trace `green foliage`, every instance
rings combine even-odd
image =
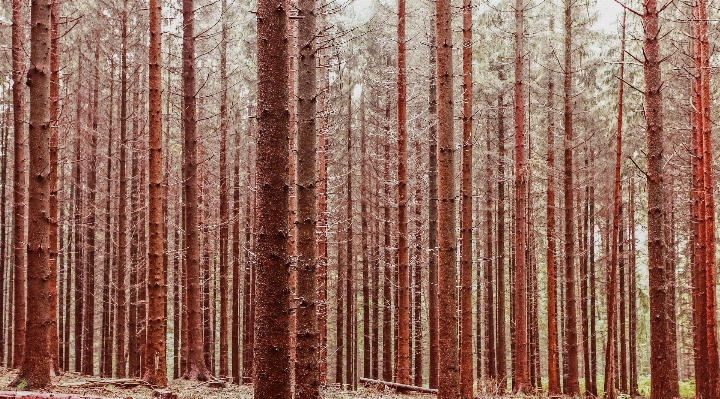
[[[22,391],[23,390],[27,387],[28,384],[26,379],[22,378],[17,384],[16,386],[18,390]]]

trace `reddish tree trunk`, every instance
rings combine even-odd
[[[111,233],[112,175],[112,159],[113,137],[114,131],[113,127],[114,95],[114,75],[115,69],[112,64],[110,79],[109,116],[108,140],[106,162],[106,191],[105,214],[104,248],[103,271],[103,292],[102,296],[103,316],[102,321],[100,373],[101,377],[112,377],[112,360],[113,336],[111,333],[111,328],[112,318],[110,293],[111,289],[111,283],[113,276],[111,269],[111,244],[112,240]]]
[[[370,309],[370,293],[372,281],[370,277],[370,265],[368,243],[369,233],[368,216],[368,191],[367,186],[369,177],[367,167],[367,144],[364,95],[361,99],[360,113],[361,111],[361,151],[360,166],[361,170],[360,177],[361,181],[360,186],[361,190],[360,194],[361,210],[361,247],[362,265],[363,317],[363,372],[362,376],[365,378],[371,378],[371,352]]]
[[[439,356],[438,317],[438,282],[437,223],[438,200],[437,191],[437,85],[436,79],[437,73],[436,35],[435,30],[436,22],[434,14],[431,18],[430,57],[429,110],[430,117],[428,179],[429,183],[428,208],[428,289],[429,339],[430,343],[429,360],[429,387],[433,389],[438,388],[438,360]]]
[[[353,174],[352,151],[352,85],[350,85],[348,93],[347,145],[347,200],[346,215],[347,219],[346,232],[346,270],[344,275],[346,309],[345,313],[346,321],[346,328],[345,332],[346,336],[346,360],[345,381],[353,390],[356,385],[353,370],[356,360],[354,354],[354,349],[355,341],[353,331],[355,327],[355,303],[354,286],[353,223],[352,178]]]
[[[547,278],[548,356],[548,395],[557,395],[561,394],[558,338],[557,309],[557,285],[558,277],[556,269],[557,265],[556,258],[557,248],[555,210],[555,169],[554,138],[555,134],[554,113],[554,79],[551,75],[548,80],[548,101],[547,164],[547,216],[546,233],[548,242],[547,247]],[[552,18],[550,32],[554,31]]]
[[[472,0],[463,0],[463,116],[462,157],[460,241],[460,371],[460,394],[462,399],[472,399],[474,392],[473,356],[472,263],[472,234],[473,230],[472,199],[472,148],[473,144],[472,131],[473,113],[472,54]]]
[[[82,133],[81,128],[81,114],[83,105],[81,80],[82,75],[82,61],[78,52],[78,66],[77,74],[75,128],[74,153],[75,157],[73,169],[75,213],[74,218],[74,266],[74,339],[74,371],[80,373],[82,369],[82,342],[85,337],[83,332],[84,286],[84,272],[85,268],[84,261],[84,224],[83,219],[84,211],[84,194],[82,190],[82,162],[83,158],[81,144]]]
[[[149,181],[148,226],[149,230],[147,288],[148,295],[146,336],[147,342],[145,347],[143,379],[155,386],[165,387],[167,385],[165,317],[166,303],[166,265],[163,258],[164,248],[164,230],[165,222],[163,218],[162,121],[161,67],[161,42],[162,38],[161,21],[161,4],[159,0],[151,0],[149,6],[149,15],[150,37],[148,82],[149,86],[148,142],[149,146],[148,163]]]
[[[183,82],[184,104],[183,113],[184,157],[184,179],[185,200],[184,204],[185,222],[185,235],[184,239],[186,255],[187,316],[188,330],[188,355],[183,378],[188,379],[208,380],[212,377],[206,366],[203,354],[202,307],[202,299],[200,283],[200,258],[198,218],[198,199],[199,195],[197,170],[198,166],[196,100],[194,13],[194,0],[183,0]]]
[[[257,109],[258,133],[256,141],[258,150],[256,164],[258,203],[256,221],[263,229],[257,236],[255,248],[258,261],[255,298],[256,310],[254,346],[255,355],[254,379],[256,396],[269,399],[290,397],[291,379],[288,365],[289,349],[289,311],[288,306],[289,294],[288,223],[287,212],[289,201],[287,188],[288,184],[289,149],[287,143],[289,131],[288,99],[288,49],[285,43],[287,12],[277,1],[263,0],[258,3],[258,39],[257,43],[258,65]]]
[[[303,18],[298,21],[298,42],[301,46],[299,52],[297,109],[298,113],[297,146],[297,184],[296,188],[297,208],[296,245],[297,253],[296,284],[296,295],[298,299],[296,313],[296,332],[295,399],[318,399],[320,383],[318,361],[318,343],[316,274],[317,250],[316,225],[317,217],[316,188],[315,184],[317,177],[316,134],[316,110],[317,78],[315,53],[316,47],[314,39],[316,31],[315,10],[315,0],[299,0],[299,13]],[[366,265],[366,255],[363,251],[363,258]]]
[[[498,96],[498,144],[499,145],[497,178],[498,182],[497,229],[497,281],[496,285],[497,289],[497,330],[496,334],[497,346],[496,352],[497,368],[497,380],[499,388],[499,393],[504,393],[507,388],[507,372],[506,357],[507,353],[506,340],[505,292],[505,179],[505,158],[506,154],[505,147],[504,104],[502,91]],[[498,78],[501,82],[505,80],[504,71],[498,70]]]
[[[634,180],[631,175],[629,183],[629,227],[630,237],[629,260],[629,352],[629,373],[630,377],[629,392],[630,395],[636,395],[638,391],[637,342],[637,308],[636,299],[637,285],[636,278],[635,239],[635,213]]]
[[[231,364],[232,380],[234,384],[240,384],[242,375],[240,361],[241,345],[240,294],[241,259],[240,254],[240,134],[235,134],[234,143],[235,147],[233,165],[233,170],[234,180],[233,185],[232,234],[232,273],[233,277],[232,288],[232,332],[231,336],[232,344]],[[245,161],[250,163],[249,159]]]
[[[397,110],[398,136],[398,190],[397,194],[398,214],[398,256],[397,260],[398,268],[397,307],[397,337],[396,382],[403,384],[410,384],[410,291],[409,282],[410,278],[408,246],[407,211],[407,138],[406,93],[406,59],[405,18],[405,0],[398,0],[398,24],[397,28],[398,46],[398,78],[397,82],[398,96]]]
[[[414,379],[413,384],[417,386],[422,386],[423,376],[423,369],[422,365],[423,351],[422,322],[422,256],[423,252],[422,239],[422,199],[421,180],[416,178],[415,205],[415,250],[414,273],[412,286],[414,291],[413,296],[414,315],[413,319],[414,363]],[[417,159],[421,159],[422,153],[421,154],[420,140],[415,140],[415,151]]]
[[[515,212],[514,225],[515,264],[513,306],[514,304],[514,333],[513,338],[515,358],[513,380],[514,391],[518,393],[525,393],[531,389],[529,378],[527,319],[527,296],[526,227],[526,205],[527,175],[525,159],[525,145],[524,141],[525,131],[524,76],[524,7],[523,0],[516,0],[515,7],[515,73],[514,96],[515,146],[515,177],[514,198]]]
[[[34,177],[29,180],[28,191],[29,211],[28,216],[27,271],[27,292],[34,294],[27,297],[27,307],[32,310],[27,315],[25,350],[21,371],[13,385],[24,382],[24,389],[42,389],[50,385],[50,354],[48,350],[48,329],[50,325],[50,304],[47,299],[50,292],[49,234],[50,230],[49,204],[50,184],[48,173],[50,151],[49,147],[50,121],[49,104],[50,78],[49,74],[50,14],[50,6],[47,0],[39,0],[32,3],[30,20],[31,34],[30,68],[27,74],[27,83],[30,88],[29,142],[29,175]]]
[[[229,376],[228,353],[228,271],[229,211],[229,191],[227,171],[227,132],[228,128],[227,103],[228,82],[227,77],[227,0],[222,0],[221,5],[221,11],[222,25],[220,51],[221,96],[220,113],[220,129],[221,133],[220,144],[220,219],[219,262],[220,286],[220,315],[219,348],[220,352],[219,363],[219,378],[225,378]]]
[[[597,341],[596,332],[596,292],[595,285],[596,283],[595,272],[595,202],[594,185],[591,185],[589,191],[589,243],[589,253],[590,305],[590,323],[589,327],[590,331],[590,371],[589,392],[593,395],[597,396],[597,354],[596,345]],[[594,151],[591,155],[591,161],[590,170],[594,170]]]
[[[458,328],[456,322],[456,313],[458,302],[456,289],[458,281],[455,266],[455,260],[457,245],[455,237],[455,205],[453,117],[452,91],[453,87],[452,58],[453,43],[452,38],[450,0],[437,0],[436,5],[437,29],[437,52],[438,112],[437,116],[438,132],[437,138],[438,146],[438,235],[438,305],[439,311],[438,324],[439,328],[438,385],[438,398],[442,399],[459,397],[459,377]]]
[[[675,343],[669,341],[669,324],[667,275],[664,266],[665,249],[662,237],[664,205],[665,199],[663,183],[663,141],[662,96],[661,91],[662,83],[661,70],[659,13],[656,0],[649,0],[643,3],[643,29],[644,33],[643,50],[644,57],[643,68],[645,80],[644,102],[646,125],[648,201],[648,249],[650,312],[651,321],[650,338],[651,399],[679,396],[678,375],[671,372],[669,356],[676,356],[673,350]]]
[[[573,89],[572,80],[572,3],[568,0],[565,2],[564,37],[564,129],[565,133],[564,146],[564,177],[565,229],[565,276],[566,334],[567,349],[568,383],[564,388],[564,394],[576,395],[580,393],[578,377],[579,370],[578,357],[577,321],[576,317],[575,270],[574,262],[575,256],[574,224],[573,205],[574,186],[573,179],[573,107],[572,94]]]
[[[485,377],[486,382],[490,382],[494,381],[497,375],[496,364],[496,350],[494,309],[493,265],[493,194],[492,186],[493,174],[491,151],[491,139],[490,124],[487,124],[487,131],[486,147],[487,155],[487,172],[485,191],[485,245],[484,268],[484,332],[485,341],[484,345]]]
[[[125,273],[126,253],[126,202],[127,186],[126,167],[127,133],[127,7],[127,0],[123,0],[123,10],[121,18],[121,36],[122,40],[121,51],[121,60],[120,137],[119,178],[118,208],[117,251],[117,280],[116,288],[117,292],[116,305],[116,325],[115,329],[117,334],[115,346],[116,352],[115,374],[117,378],[124,378],[126,374],[125,345],[126,311]]]
[[[25,41],[23,10],[23,2],[19,0],[12,0],[12,73],[14,152],[13,183],[13,240],[14,244],[13,279],[13,350],[12,365],[14,369],[22,366],[25,352],[26,318],[26,283],[27,279],[26,260],[27,225],[26,220],[27,186],[27,174],[25,156],[25,88],[23,84],[25,77],[25,67],[23,42]]]
[[[383,228],[384,234],[384,257],[383,280],[383,356],[382,377],[384,381],[392,381],[392,327],[391,288],[392,279],[391,272],[392,267],[390,258],[391,254],[390,206],[390,189],[389,170],[390,156],[389,139],[385,139],[384,144],[384,154],[385,158],[382,181],[383,181],[383,200],[384,224]],[[385,110],[385,132],[389,134],[390,104],[387,100]]]

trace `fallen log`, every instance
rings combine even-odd
[[[390,388],[402,391],[411,391],[423,393],[434,394],[438,393],[437,389],[426,388],[412,385],[401,384],[397,383],[371,379],[361,377],[359,382],[365,385],[384,385]]]
[[[90,396],[75,394],[53,393],[49,393],[26,391],[0,391],[0,399],[110,399],[108,398],[102,398],[94,396]]]
[[[115,386],[126,389],[129,388],[133,388],[139,386],[143,386],[152,387],[149,383],[143,380],[139,379],[126,378],[122,379],[99,379],[90,379],[85,381],[61,383],[55,385],[59,387],[72,388],[96,388],[108,386],[108,385]]]

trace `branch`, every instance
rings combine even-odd
[[[615,0],[617,3],[627,10],[640,17],[643,17],[643,14],[640,13],[628,6],[622,2],[618,0]]]

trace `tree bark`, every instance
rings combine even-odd
[[[27,174],[25,156],[25,88],[23,84],[25,73],[24,49],[23,44],[25,40],[23,10],[23,2],[19,0],[12,0],[12,73],[14,154],[13,183],[13,228],[14,256],[13,265],[13,353],[12,362],[13,368],[19,368],[23,363],[23,357],[25,353],[26,317],[26,284],[27,280],[26,257],[26,243],[29,238],[26,215],[27,191]],[[39,12],[41,6],[37,5]]]
[[[456,289],[458,280],[455,265],[455,260],[457,245],[455,238],[455,197],[454,168],[453,107],[452,92],[453,85],[452,62],[452,51],[451,8],[449,0],[437,0],[436,5],[437,54],[438,110],[437,116],[438,168],[439,183],[438,188],[438,300],[439,315],[438,320],[439,331],[438,384],[438,398],[442,399],[459,397],[459,376],[458,329],[455,318],[458,301]]]
[[[77,83],[76,92],[74,154],[75,158],[73,168],[75,213],[74,214],[74,283],[74,325],[74,371],[80,373],[82,369],[82,342],[85,337],[83,332],[84,286],[85,279],[84,274],[85,269],[84,258],[85,251],[84,242],[84,194],[82,190],[82,162],[83,158],[81,143],[82,132],[81,123],[82,109],[84,102],[82,98],[82,62],[80,54],[80,48],[78,48],[78,67],[76,79]]]
[[[485,341],[484,346],[484,358],[485,370],[484,374],[486,382],[491,383],[497,378],[496,362],[496,354],[495,321],[494,316],[495,310],[494,306],[493,251],[493,194],[492,186],[493,176],[493,161],[491,149],[491,137],[490,124],[487,124],[487,131],[486,147],[487,155],[487,172],[485,191],[485,245],[484,268],[484,337]]]
[[[397,100],[398,146],[398,167],[397,171],[398,185],[397,195],[398,213],[398,254],[397,263],[398,267],[397,318],[397,337],[396,382],[403,384],[410,384],[410,290],[409,283],[410,277],[409,266],[407,216],[407,157],[406,70],[405,5],[405,0],[398,0],[398,24],[397,29],[398,51],[398,71],[397,84],[398,96]]]
[[[287,11],[283,2],[272,0],[263,0],[258,3],[258,31],[257,50],[258,56],[257,119],[258,123],[256,172],[257,176],[257,224],[263,228],[258,231],[255,251],[257,255],[256,302],[256,312],[254,342],[255,359],[254,378],[256,397],[269,398],[290,398],[289,347],[289,295],[288,220],[286,212],[289,206],[287,169],[289,165],[289,151],[287,139],[289,133],[288,96],[288,52],[286,40]]]
[[[315,399],[320,397],[320,384],[318,360],[317,292],[316,288],[317,242],[316,234],[317,214],[316,191],[317,167],[316,142],[316,109],[317,79],[315,50],[316,21],[315,17],[316,9],[315,0],[298,0],[299,16],[304,17],[298,21],[298,41],[299,45],[297,115],[298,124],[297,135],[297,182],[296,191],[297,205],[296,248],[297,252],[296,287],[297,308],[296,313],[296,346],[295,383],[295,399]]]
[[[159,0],[150,0],[149,13],[150,39],[148,80],[149,84],[149,110],[148,119],[149,123],[148,138],[149,149],[148,160],[149,184],[148,222],[149,240],[147,284],[148,299],[147,312],[147,344],[145,348],[143,379],[153,385],[161,387],[167,386],[166,348],[165,328],[167,321],[165,317],[166,301],[166,267],[163,257],[165,243],[163,242],[165,221],[163,217],[162,118],[162,101],[161,54],[162,42],[161,15],[162,7]]]
[[[429,133],[428,178],[429,184],[428,209],[428,287],[429,339],[430,343],[429,360],[429,388],[438,388],[438,360],[439,356],[438,317],[438,281],[437,216],[438,207],[437,184],[437,84],[436,78],[437,74],[436,28],[436,20],[434,14],[431,18],[430,58],[429,107],[430,120]]]
[[[228,86],[227,71],[227,33],[228,29],[227,22],[227,0],[222,0],[221,5],[221,20],[220,68],[221,90],[220,119],[220,131],[221,135],[220,142],[220,224],[219,257],[220,291],[220,315],[219,348],[220,352],[219,363],[219,375],[222,380],[229,376],[228,352],[228,259],[229,225],[230,221],[229,210],[229,192],[227,150],[227,134],[228,126],[227,103]]]
[[[472,167],[473,147],[472,126],[473,121],[472,42],[472,0],[463,0],[463,114],[462,118],[463,126],[461,186],[460,261],[460,394],[463,399],[472,399],[474,392],[473,356],[472,263],[473,216],[472,211]]]
[[[42,389],[50,385],[50,354],[48,348],[48,329],[50,325],[50,305],[49,301],[50,285],[50,248],[49,241],[50,225],[49,204],[50,188],[49,173],[50,163],[49,134],[51,121],[49,112],[50,78],[49,52],[50,42],[50,3],[46,0],[37,0],[32,3],[30,20],[31,34],[30,68],[27,74],[27,84],[30,88],[29,142],[29,173],[28,198],[29,202],[27,258],[27,292],[32,293],[27,299],[27,307],[32,310],[27,315],[25,350],[21,371],[13,385],[24,382],[27,389]]]
[[[556,257],[557,251],[555,205],[555,145],[554,141],[555,135],[554,112],[554,79],[552,75],[548,78],[548,100],[547,105],[548,109],[547,156],[547,216],[546,233],[548,242],[547,247],[547,283],[548,351],[548,395],[557,395],[561,394],[558,338],[557,309],[557,284],[558,278],[556,269],[557,265]],[[552,16],[550,31],[554,33]]]

